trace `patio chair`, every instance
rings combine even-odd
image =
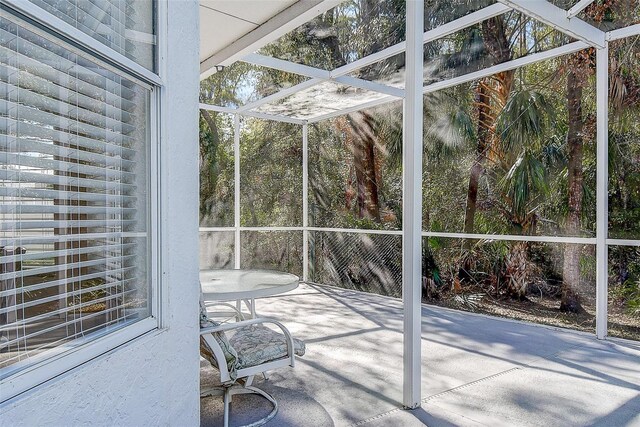
[[[229,419],[229,405],[234,394],[254,393],[262,396],[273,405],[273,410],[265,417],[249,426],[260,426],[267,422],[277,414],[278,406],[276,400],[268,393],[251,385],[254,375],[285,366],[294,367],[296,355],[301,357],[305,352],[305,345],[303,341],[293,338],[287,328],[276,320],[265,318],[258,318],[223,324],[216,322],[208,317],[206,307],[201,299],[200,306],[200,353],[209,363],[219,371],[221,386],[209,388],[201,391],[201,397],[222,395],[224,404],[224,427],[228,427]],[[270,324],[277,326],[282,333],[277,332],[263,325]],[[226,332],[233,332],[233,335],[227,336]]]

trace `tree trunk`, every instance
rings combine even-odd
[[[215,162],[217,161],[216,154],[217,148],[220,142],[220,137],[215,119],[207,110],[201,110],[200,112],[210,131],[211,137],[211,144],[206,144],[200,143],[200,211],[202,215],[206,214],[208,206],[207,201],[211,200],[217,184],[217,177],[214,172],[215,168]]]
[[[375,147],[377,138],[374,133],[374,121],[372,115],[362,112],[347,115],[348,127],[338,120],[338,128],[346,134],[346,145],[353,155],[353,164],[355,172],[355,183],[357,207],[357,217],[373,219],[379,223],[381,219],[380,212],[378,176],[376,172],[376,156]],[[336,68],[346,63],[337,35],[333,34],[317,40],[329,50],[333,62],[332,67]],[[361,24],[366,27],[377,15],[376,10],[381,6],[376,0],[365,0],[360,5],[362,9]],[[367,45],[363,56],[376,52],[379,48],[376,43]],[[345,205],[349,206],[352,198],[348,184],[345,193]],[[330,22],[323,22],[329,29],[334,25],[329,23],[334,21],[334,17],[327,17]]]
[[[497,154],[495,131],[497,117],[508,101],[514,81],[514,70],[509,70],[481,80],[478,84],[476,91],[477,123],[477,142],[476,157],[470,172],[465,214],[464,233],[474,233],[474,227],[479,180],[487,157]],[[502,63],[512,59],[511,45],[507,37],[503,19],[498,16],[482,22],[482,35],[485,48],[490,55],[495,58],[495,63]],[[493,148],[490,153],[489,148]]]
[[[373,130],[374,125],[372,116],[365,112],[359,112],[349,117],[350,129],[352,136],[352,151],[354,162],[357,186],[358,214],[360,218],[364,218],[373,219],[379,222],[381,218],[380,213],[379,192],[378,177],[376,171],[376,137]]]
[[[582,115],[582,96],[584,80],[584,76],[577,76],[582,71],[570,65],[567,80],[567,95],[568,129],[567,139],[568,153],[568,212],[566,224],[568,235],[579,235],[583,196],[583,135],[584,121]],[[562,293],[560,311],[576,313],[583,311],[577,290],[580,284],[580,264],[581,246],[574,244],[566,244],[564,255]]]
[[[491,122],[490,115],[490,95],[484,82],[480,82],[476,90],[476,103],[478,110],[477,139],[476,157],[471,168],[467,196],[465,213],[464,230],[465,233],[473,233],[479,181],[482,171],[486,154],[486,150],[489,142],[489,128],[486,126]]]
[[[358,214],[358,218],[362,218],[366,217],[366,208],[365,171],[364,151],[360,140],[355,137],[352,147],[352,153],[353,157],[356,180],[357,208]]]

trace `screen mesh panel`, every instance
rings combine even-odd
[[[283,271],[302,276],[303,254],[302,231],[241,231],[241,268],[252,269],[257,268]]]
[[[232,269],[234,266],[234,231],[212,232],[201,231],[199,234],[200,254],[200,269],[216,269],[227,268]]]
[[[400,297],[402,293],[402,237],[398,235],[383,235],[328,232],[310,232],[310,277],[313,282],[331,285],[389,296]]]
[[[608,253],[609,271],[608,278],[608,335],[629,339],[640,340],[640,247],[624,246],[608,246]]]
[[[202,110],[200,115],[201,119],[200,128],[200,186],[199,190],[200,200],[200,227],[218,227],[233,226],[234,222],[234,128],[232,115]]]
[[[595,330],[596,293],[595,278],[596,270],[595,245],[493,240],[466,239],[431,237],[423,239],[422,273],[423,277],[422,290],[423,302],[463,310],[592,332]],[[582,308],[576,313],[568,311],[579,304]]]
[[[241,225],[253,227],[258,226],[302,226],[302,126],[292,124],[248,118],[242,122],[240,138],[241,151],[240,174]]]

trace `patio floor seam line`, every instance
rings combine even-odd
[[[376,415],[359,421],[353,424],[351,424],[351,427],[355,427],[360,426],[379,419],[384,418],[384,417],[400,411],[403,409],[399,407],[397,407],[390,410]]]
[[[474,381],[469,382],[452,388],[439,393],[434,394],[426,397],[421,400],[421,403],[427,403],[430,401],[451,393],[476,385],[483,382],[488,381],[507,374],[523,369],[523,367],[515,367],[479,379]]]
[[[426,397],[421,400],[421,404],[424,404],[441,396],[461,390],[472,386],[510,373],[518,370],[522,370],[524,367],[514,367],[479,379],[474,381],[457,386],[439,393],[434,394]],[[390,410],[365,419],[359,421],[351,425],[353,427],[361,426],[368,423],[385,417],[392,414],[403,410],[403,408],[397,407]]]

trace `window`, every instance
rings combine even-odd
[[[155,156],[152,113],[156,97],[154,87],[122,71],[123,67],[101,61],[29,21],[3,9],[0,13],[0,198],[0,380],[5,379],[40,361],[152,316],[154,289],[152,285],[154,248],[152,231],[153,169]],[[110,46],[117,32],[107,35],[101,30],[92,35]],[[39,1],[33,3],[51,4],[48,10],[64,2]],[[122,6],[125,2],[94,2]],[[144,1],[135,7],[145,4],[153,11],[151,2]],[[125,48],[124,53],[135,54],[134,49]],[[77,5],[78,17],[83,8]]]
[[[85,0],[81,1],[71,0],[28,0],[32,3],[47,11],[119,53],[145,67],[150,70],[154,70],[155,37],[154,32],[154,11],[152,0]]]

